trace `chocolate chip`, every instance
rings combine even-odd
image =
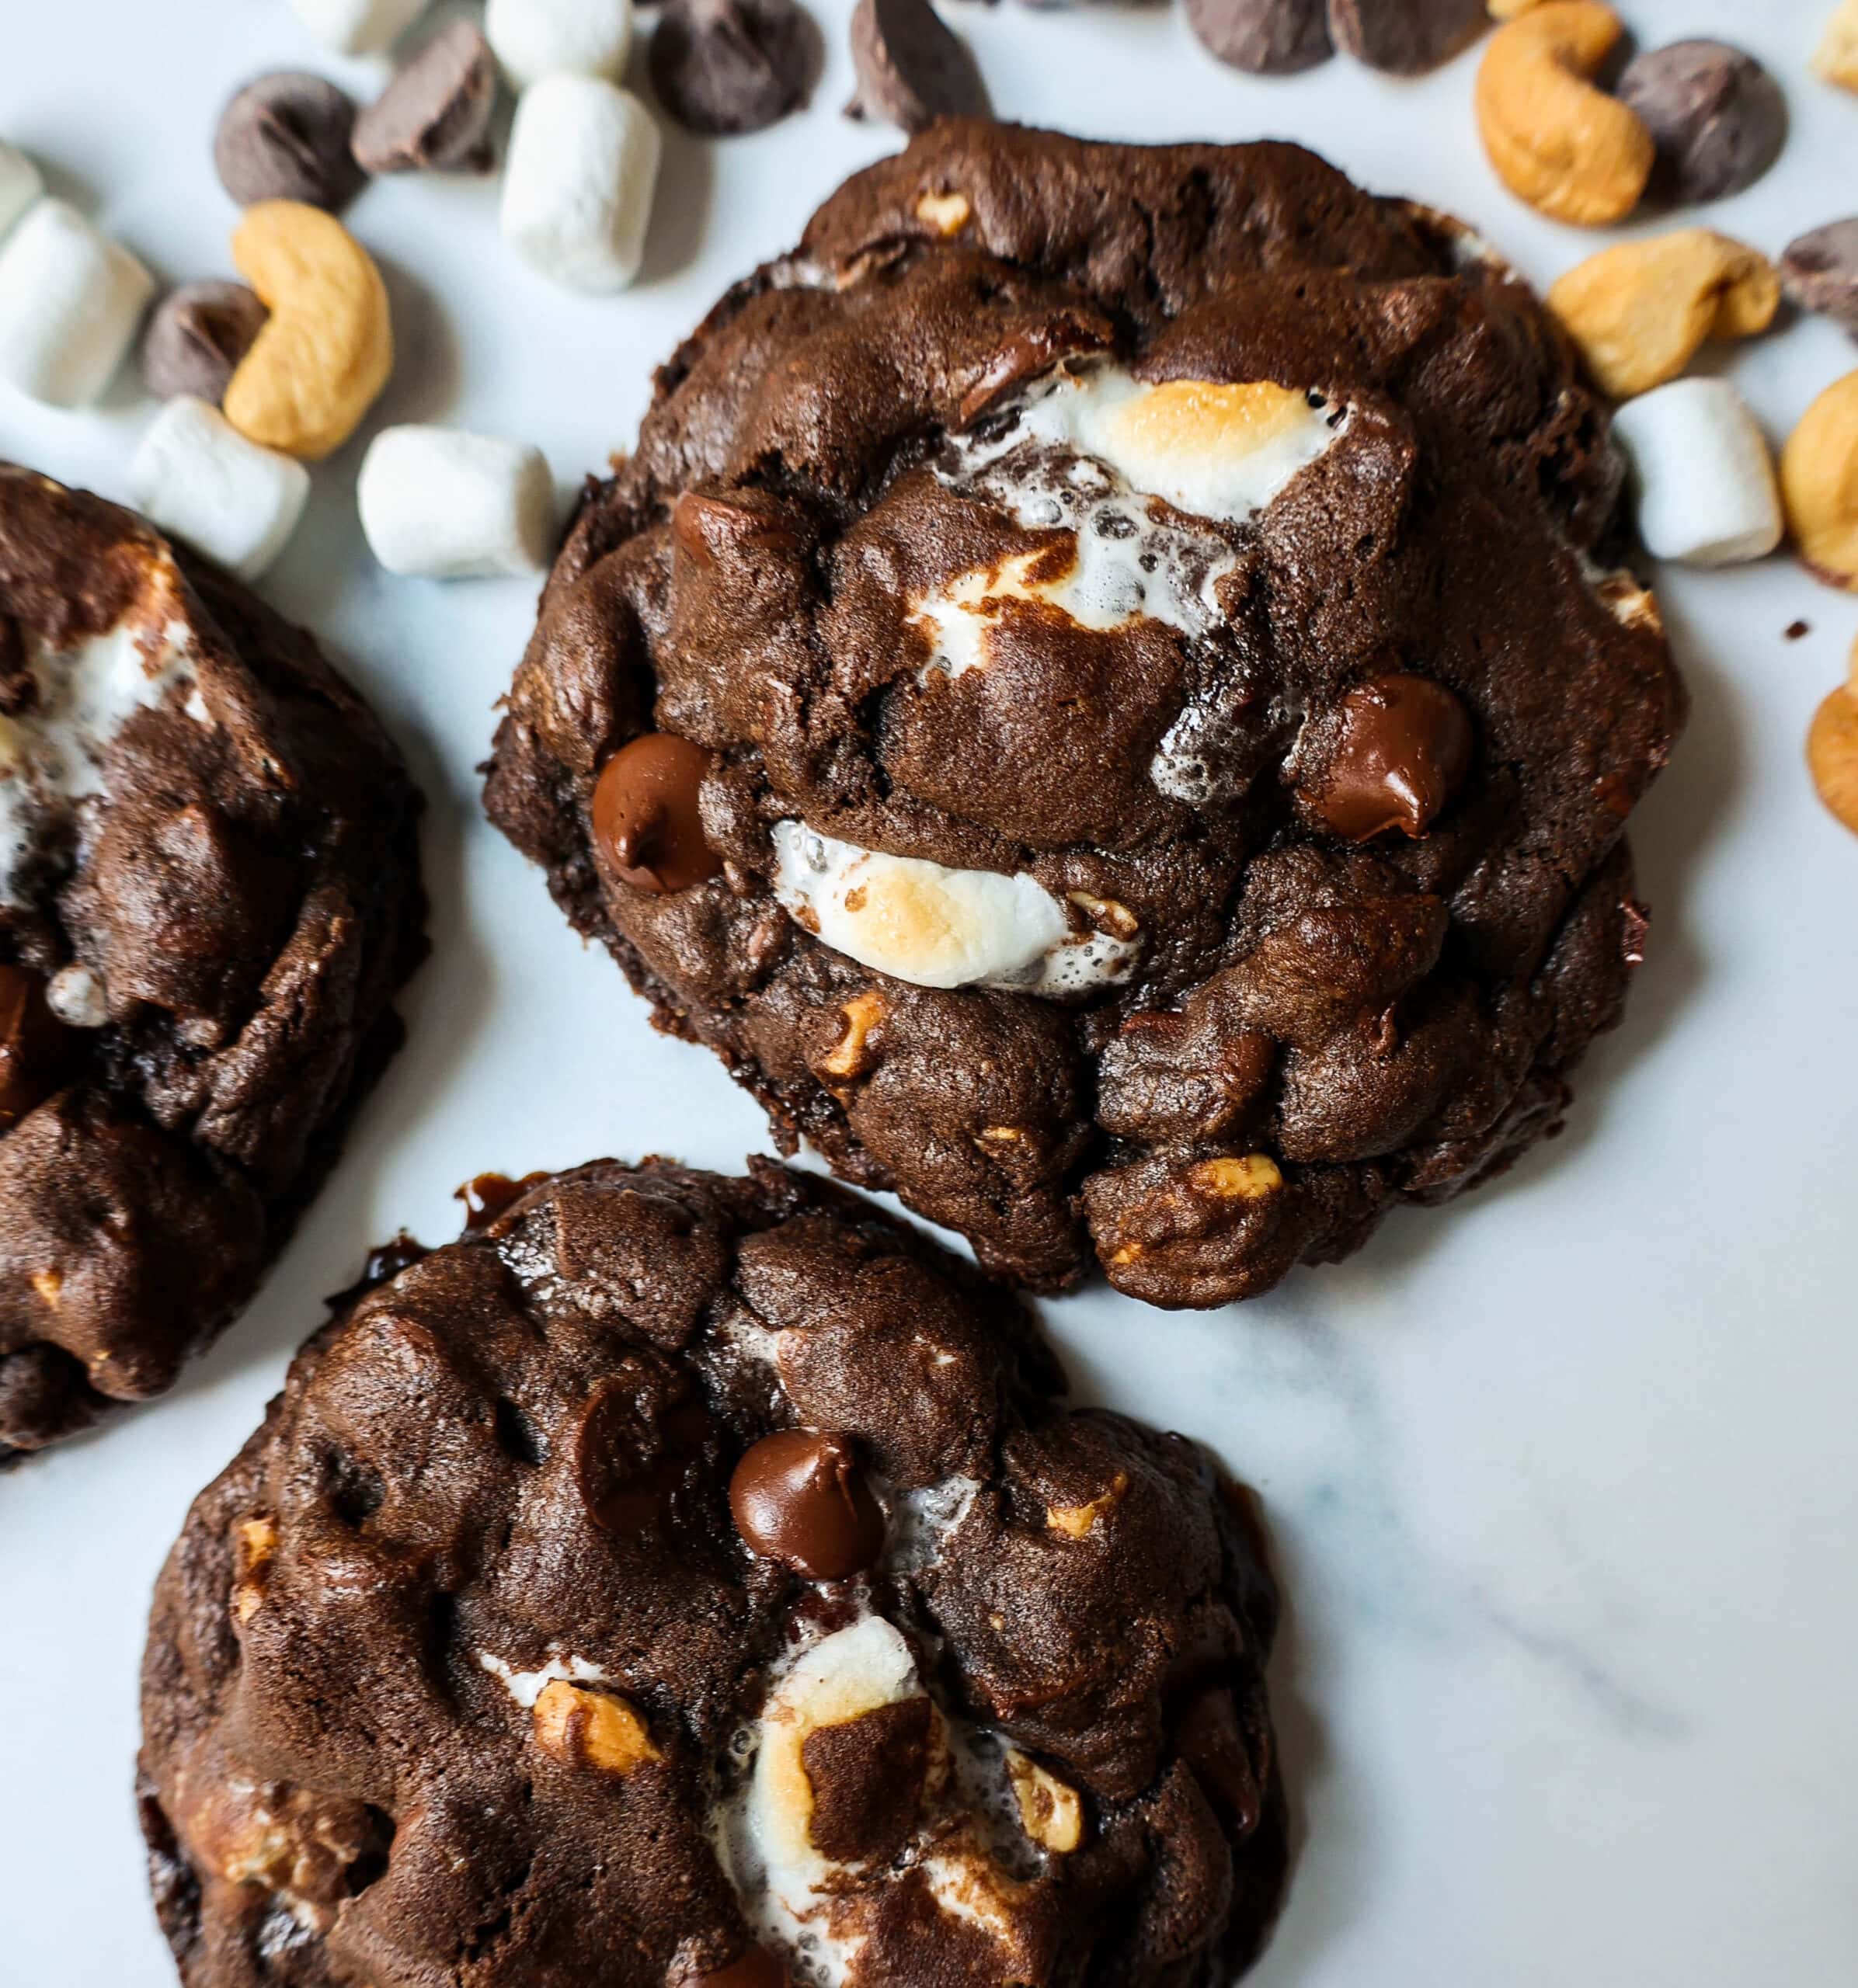
[[[1189,26],[1204,46],[1222,62],[1253,74],[1280,75],[1305,70],[1327,60],[1334,50],[1329,28],[1327,0],[1186,0],[1185,11]]]
[[[1419,75],[1438,67],[1470,45],[1491,24],[1486,0],[1328,0],[1328,24],[1335,46],[1376,70],[1400,75]]]
[[[852,17],[850,39],[858,87],[847,110],[851,116],[882,119],[911,133],[923,130],[939,116],[986,116],[989,111],[986,90],[970,49],[948,28],[927,0],[859,0]]]
[[[59,1024],[46,1004],[44,983],[39,975],[17,965],[0,964],[0,1131],[13,1124],[60,1087],[78,1058],[82,1035]]]
[[[408,170],[485,171],[492,162],[487,134],[497,95],[497,68],[490,47],[482,32],[469,21],[458,21],[427,43],[355,122],[352,148],[355,160],[369,173],[382,174]]]
[[[722,1968],[694,1977],[694,1988],[791,1988],[791,1979],[784,1965],[764,1949],[758,1947],[752,1948]]]
[[[149,392],[162,399],[186,393],[217,406],[235,370],[270,315],[255,292],[235,282],[208,281],[186,284],[166,294],[152,314],[142,340],[140,364]]]
[[[596,846],[619,880],[635,888],[661,895],[684,890],[718,874],[722,864],[705,838],[698,808],[700,788],[712,760],[706,749],[671,733],[646,733],[632,741],[605,763],[596,785],[592,808],[592,832]]]
[[[466,1213],[465,1229],[468,1233],[488,1227],[535,1183],[547,1177],[545,1174],[533,1172],[517,1180],[496,1172],[489,1172],[475,1176],[454,1190],[453,1197],[462,1202]]]
[[[873,1565],[883,1548],[886,1522],[847,1437],[797,1429],[779,1432],[752,1444],[735,1468],[729,1487],[730,1507],[738,1531],[753,1552],[780,1561],[810,1580],[841,1580]]]
[[[1707,39],[1683,40],[1637,55],[1623,71],[1616,93],[1650,129],[1657,149],[1650,190],[1656,198],[1688,205],[1722,198],[1749,186],[1771,167],[1782,148],[1787,128],[1785,103],[1777,84],[1758,61],[1732,46]]]
[[[1828,224],[1797,238],[1785,250],[1780,265],[1785,291],[1789,299],[1801,309],[1827,316],[1858,339],[1858,216]]]
[[[1338,738],[1320,784],[1303,797],[1326,825],[1350,840],[1363,841],[1397,828],[1414,839],[1425,833],[1453,795],[1469,769],[1474,743],[1470,721],[1461,702],[1451,691],[1428,679],[1394,673],[1365,683],[1348,693],[1341,708]]]
[[[792,0],[669,0],[652,37],[649,63],[653,86],[664,107],[686,127],[705,135],[738,135],[766,127],[805,101],[816,70],[819,39],[812,22]]]
[[[336,214],[348,206],[367,181],[350,149],[356,107],[346,93],[321,77],[302,72],[279,72],[259,78],[235,94],[221,114],[213,152],[217,174],[228,193],[243,206],[276,198],[300,201]]]

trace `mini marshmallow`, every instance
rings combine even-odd
[[[632,283],[641,264],[663,144],[657,126],[638,99],[600,78],[558,74],[545,78],[524,92],[519,103],[508,148],[501,213],[502,232],[520,255],[541,273],[569,287],[592,294],[614,291]]]
[[[382,52],[390,47],[425,11],[430,0],[290,0],[294,12],[315,37],[335,52],[353,54]]]
[[[569,74],[618,80],[622,74],[633,37],[633,0],[488,0],[484,30],[506,77],[519,92],[551,75]]]
[[[405,426],[384,429],[371,443],[360,468],[357,495],[364,531],[377,560],[394,574],[440,578],[531,575],[545,567],[552,547],[556,516],[554,484],[547,462],[538,450],[518,443],[439,426]]]
[[[0,239],[3,238],[43,193],[43,182],[38,171],[30,159],[4,141],[0,141]]]
[[[94,401],[107,385],[134,339],[140,318],[155,290],[155,278],[135,258],[63,200],[38,200],[0,247],[0,377],[36,400],[61,407],[78,407]]]
[[[301,517],[309,494],[310,475],[301,462],[247,440],[213,406],[195,396],[179,395],[168,401],[143,437],[129,467],[129,485],[135,502],[151,520],[249,581],[261,574],[280,554]]]
[[[1774,550],[1783,534],[1783,516],[1771,452],[1759,425],[1735,388],[1720,379],[1692,377],[1672,382],[1624,403],[1615,415],[1615,430],[1632,466],[1641,536],[1648,551],[1657,558],[1703,566],[1717,566],[1758,558]]]

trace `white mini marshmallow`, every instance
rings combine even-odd
[[[1632,465],[1641,537],[1654,557],[1702,566],[1717,566],[1758,558],[1774,550],[1783,533],[1783,516],[1772,454],[1762,430],[1736,388],[1722,379],[1692,377],[1672,382],[1627,402],[1616,413],[1615,429]]]
[[[36,400],[63,408],[88,405],[103,391],[127,352],[156,286],[151,275],[134,257],[62,200],[38,200],[0,246],[0,377]]]
[[[633,38],[633,0],[488,0],[484,30],[501,68],[513,87],[520,91],[551,75],[569,74],[618,79],[622,74]]]
[[[425,11],[430,0],[290,0],[294,10],[315,37],[335,52],[353,54],[382,52],[390,47]]]
[[[531,575],[545,567],[552,546],[556,516],[553,478],[541,452],[525,444],[440,426],[404,426],[384,429],[371,443],[360,471],[357,495],[363,530],[377,560],[392,573],[440,578]]]
[[[501,210],[502,231],[522,257],[545,275],[571,288],[591,293],[611,292],[631,283],[641,266],[663,144],[657,126],[639,99],[601,78],[557,74],[526,89],[520,99],[508,148]]]
[[[301,462],[248,440],[206,401],[182,394],[167,401],[142,438],[130,465],[127,480],[136,503],[152,521],[249,581],[259,575],[280,553],[301,516],[310,491],[310,474]]]
[[[874,851],[816,832],[796,819],[774,824],[775,896],[791,916],[832,948],[896,978],[942,989],[979,983],[1049,996],[1087,991],[1125,978],[1140,949],[1140,941],[1074,930],[1063,905],[1031,875],[947,867],[932,861]]]
[[[0,239],[3,238],[43,193],[43,182],[33,162],[12,147],[0,141]]]

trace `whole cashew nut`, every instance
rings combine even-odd
[[[1858,591],[1858,371],[1836,381],[1812,403],[1785,445],[1781,461],[1781,485],[1788,523],[1801,556],[1816,575],[1832,585]]]
[[[304,203],[275,200],[249,207],[232,238],[235,267],[272,313],[227,387],[223,407],[226,419],[250,440],[309,461],[321,460],[346,441],[381,390],[392,368],[393,349],[388,298],[379,272],[365,251],[332,216]]]
[[[1477,78],[1475,101],[1480,133],[1491,163],[1509,189],[1547,215],[1576,225],[1603,226],[1620,220],[1638,204],[1652,170],[1656,150],[1650,130],[1630,108],[1588,82],[1622,36],[1623,23],[1610,8],[1591,0],[1550,0],[1525,11],[1500,29],[1489,43]]]
[[[1807,754],[1809,768],[1821,801],[1843,825],[1858,835],[1858,645],[1854,645],[1849,681],[1831,693],[1818,707],[1808,734]]]
[[[1689,229],[1618,245],[1600,252],[1559,278],[1548,292],[1547,305],[1578,344],[1595,382],[1613,398],[1627,399],[1677,377],[1707,338],[1745,338],[1766,329],[1774,318],[1781,294],[1778,273],[1762,254],[1726,236],[1705,229]]]

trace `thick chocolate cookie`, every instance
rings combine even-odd
[[[395,748],[308,637],[126,511],[19,467],[0,464],[0,1461],[82,1429],[107,1405],[151,1396],[241,1308],[336,1152],[348,1115],[400,1039],[391,998],[423,953],[414,793]]]
[[[1256,1952],[1283,1878],[1283,1804],[1262,1677],[1277,1608],[1251,1505],[1190,1443],[1055,1401],[1059,1378],[1013,1302],[931,1244],[825,1183],[759,1163],[747,1180],[607,1162],[529,1182],[463,1239],[350,1295],[300,1355],[261,1430],[196,1506],[158,1585],[144,1674],[141,1800],[158,1910],[188,1988],[695,1988],[1216,1987]]]
[[[494,821],[538,863],[576,929],[604,939],[667,1027],[710,1044],[763,1100],[783,1142],[809,1137],[841,1172],[967,1234],[986,1266],[1041,1286],[1073,1280],[1094,1251],[1120,1288],[1163,1305],[1211,1305],[1268,1289],[1295,1263],[1346,1254],[1397,1201],[1442,1201],[1494,1172],[1561,1121],[1571,1065],[1616,1015],[1644,931],[1622,831],[1680,724],[1683,700],[1651,596],[1616,566],[1621,464],[1567,343],[1528,289],[1460,226],[1426,209],[1365,195],[1310,154],[1284,144],[1138,149],[957,122],[850,182],[815,217],[797,253],[739,284],[663,370],[634,457],[585,495],[499,729],[487,800]]]

